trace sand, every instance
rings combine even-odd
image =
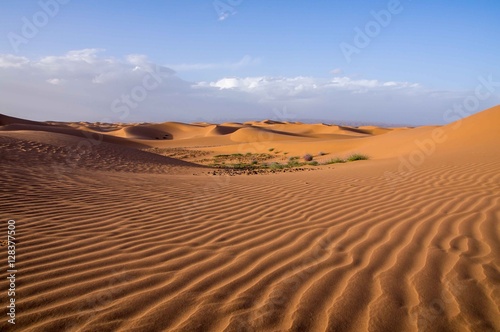
[[[7,322],[7,314],[0,321],[0,331],[500,331],[500,130],[500,107],[495,107],[448,125],[410,128],[349,127],[269,121],[215,124],[204,123],[188,124],[177,123],[143,124],[41,123],[0,115],[0,217],[4,239],[7,233],[7,219],[16,220],[16,326]],[[355,153],[366,154],[370,160],[305,167],[303,172],[268,172],[256,175],[214,175],[210,164],[218,154],[271,154],[265,162],[285,162],[290,157],[310,153],[321,163]],[[7,274],[6,246],[2,246],[4,266],[0,286],[0,304],[5,307],[9,304]]]

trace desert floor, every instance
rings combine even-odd
[[[16,325],[8,323],[7,244],[2,242],[3,271],[0,283],[0,303],[4,309],[0,331],[475,331],[500,331],[500,107],[494,107],[445,126],[406,128],[353,127],[271,121],[215,124],[202,123],[122,124],[35,122],[0,115],[0,214],[2,239],[7,239],[8,219],[16,220]],[[337,164],[335,158],[346,159],[356,153],[370,158]],[[309,152],[318,165],[303,164],[303,156]],[[295,168],[284,167],[293,160]]]

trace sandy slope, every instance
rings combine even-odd
[[[20,123],[30,128],[7,127],[0,131],[1,172],[0,215],[5,232],[7,219],[15,219],[18,232],[17,259],[16,329],[9,328],[5,316],[0,322],[0,330],[53,331],[500,331],[500,201],[499,106],[446,126],[395,130],[372,127],[350,128],[289,124],[256,122],[244,124],[167,124],[114,126],[109,137],[119,137],[118,130],[136,137],[121,136],[122,141],[105,141],[73,154],[80,141],[91,143],[80,130],[92,132],[86,124],[69,134],[37,123]],[[270,146],[298,153],[304,150],[325,150],[332,155],[359,151],[369,154],[372,160],[320,167],[314,172],[252,176],[208,176],[204,167],[136,149],[145,146],[208,146],[207,142],[218,143],[206,150],[234,152],[252,147],[257,151],[266,151]],[[155,130],[172,135],[169,139],[156,140]],[[265,135],[266,141],[240,141]],[[0,303],[7,303],[6,291],[0,291]],[[0,289],[8,290],[7,282],[2,278]]]

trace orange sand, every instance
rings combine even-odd
[[[17,231],[16,326],[8,325],[5,313],[0,321],[0,331],[406,331],[500,331],[500,107],[495,107],[448,125],[408,128],[349,127],[267,121],[216,124],[200,123],[125,124],[39,123],[0,115],[0,218],[4,238],[7,233],[7,220],[15,218]],[[219,154],[272,153],[277,161],[311,152],[319,162],[360,152],[369,156],[370,160],[313,167],[314,171],[246,176],[212,176],[212,169],[197,162]],[[6,249],[3,245],[4,269],[0,283],[0,305],[7,307]],[[151,152],[180,147],[179,159]]]

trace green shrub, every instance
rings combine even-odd
[[[297,167],[302,166],[302,163],[299,162],[298,159],[289,159],[288,164],[287,162],[287,166],[291,168],[292,167]]]
[[[327,165],[329,164],[344,163],[347,161],[338,157],[337,157],[335,158],[334,158],[324,163]]]
[[[282,169],[286,167],[285,165],[275,162],[274,162],[269,165],[270,169]]]
[[[356,153],[357,154],[353,154],[348,157],[347,156],[347,161],[352,162],[352,161],[363,160],[368,160],[368,156]]]

